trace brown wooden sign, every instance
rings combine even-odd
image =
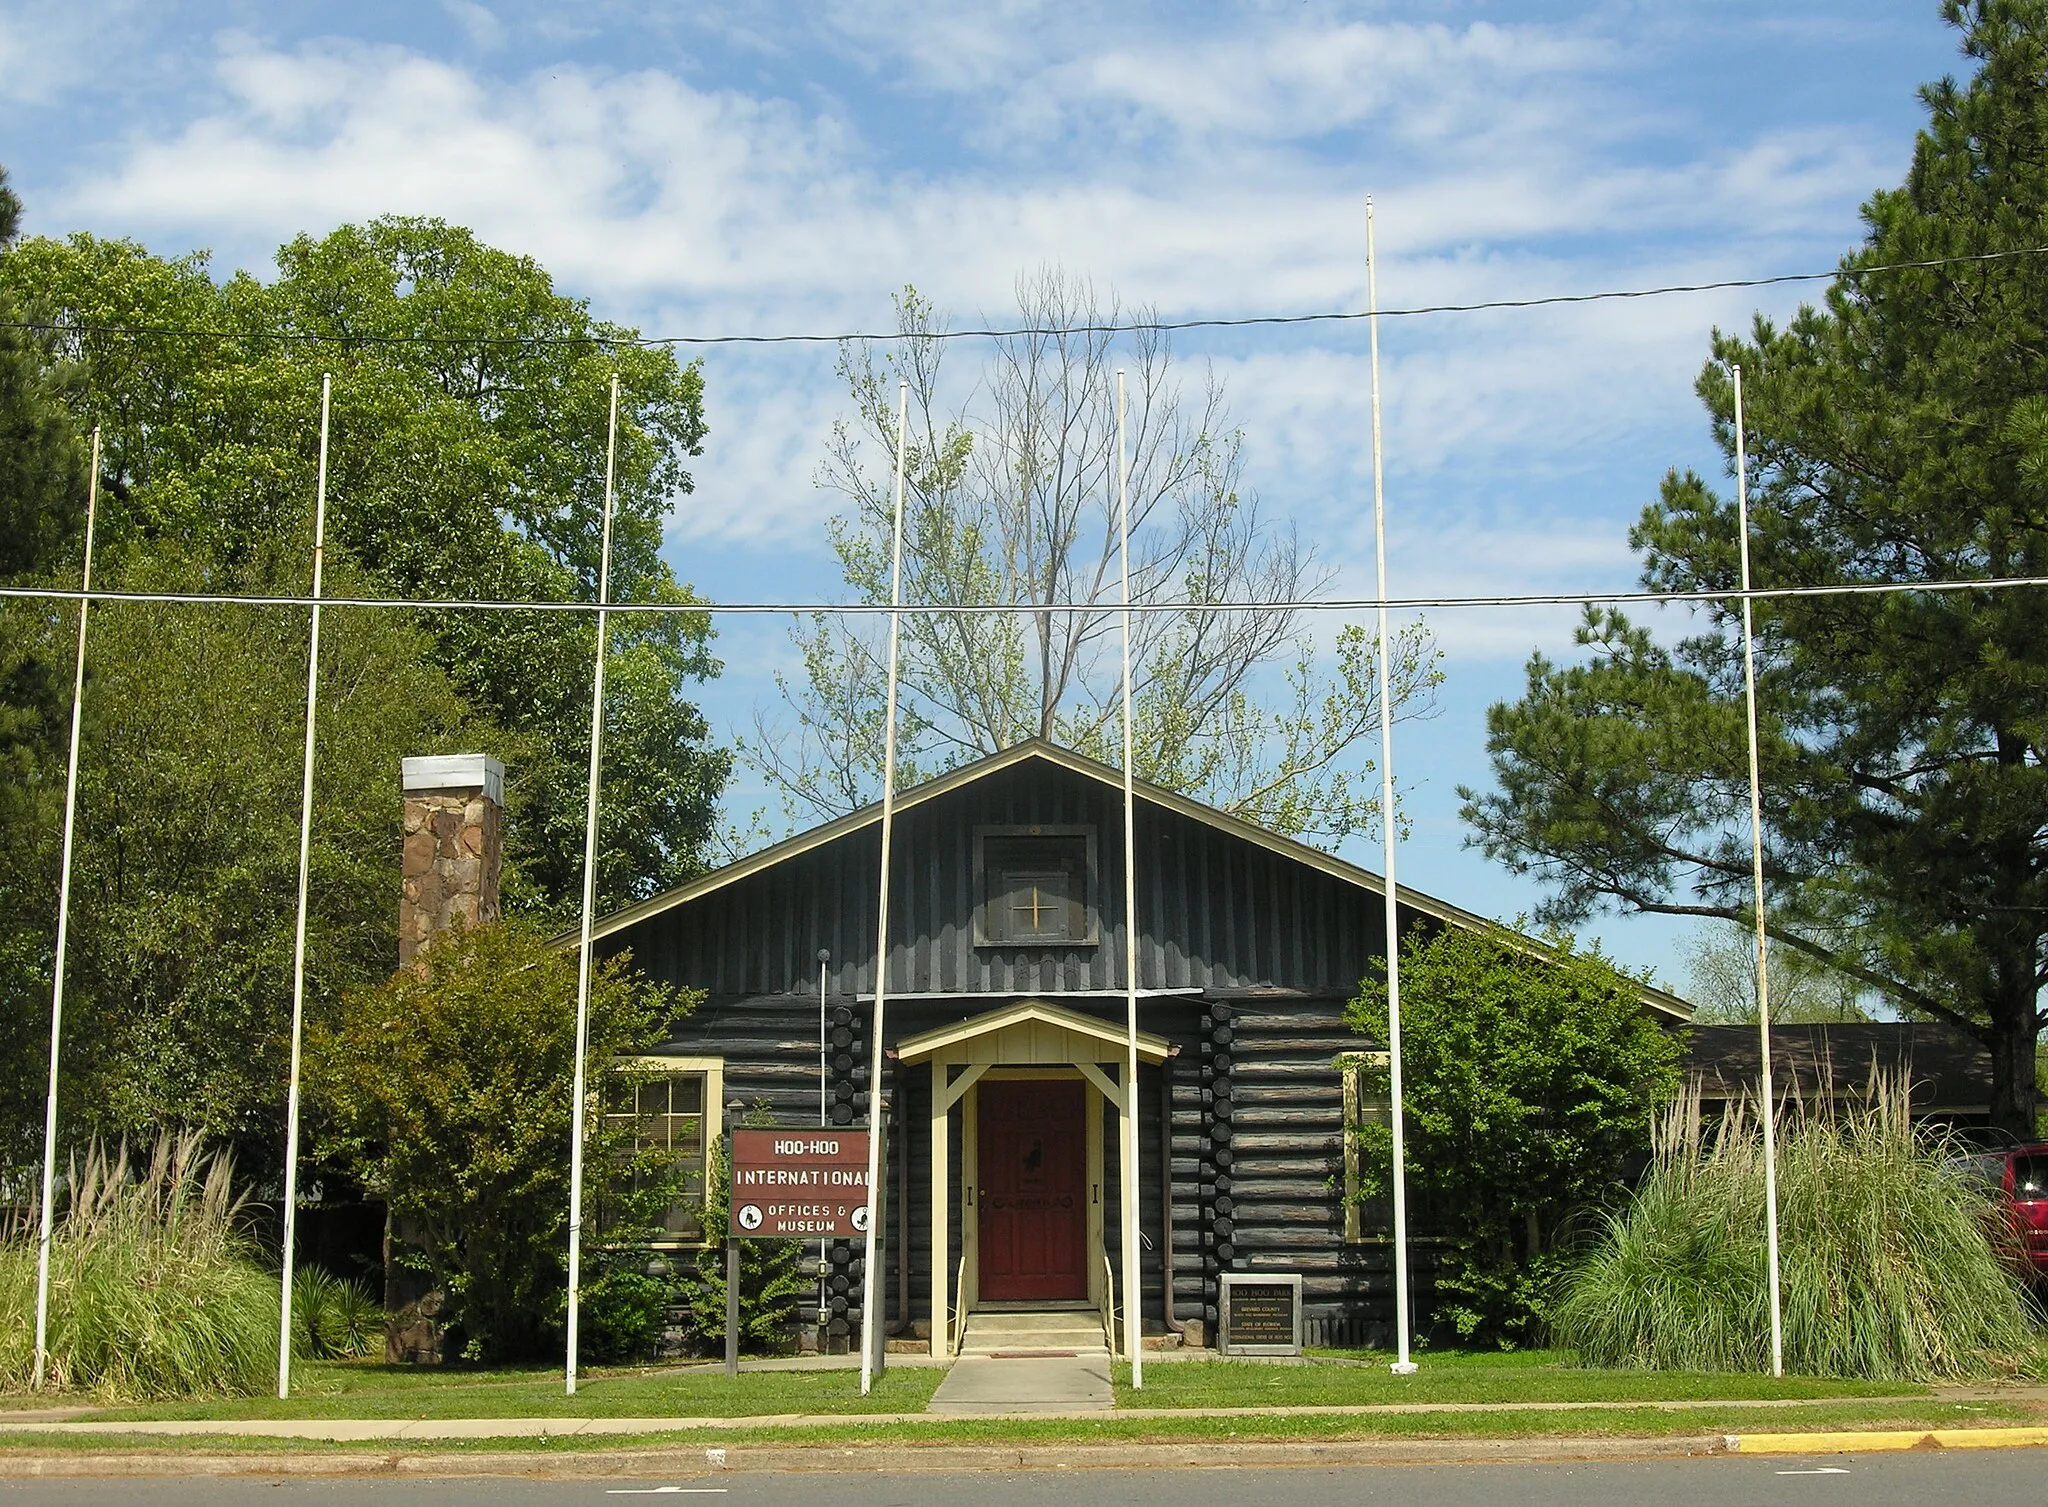
[[[869,1132],[834,1128],[813,1130],[735,1129],[732,1134],[732,1174],[728,1235],[734,1238],[801,1238],[864,1237],[867,1227]]]

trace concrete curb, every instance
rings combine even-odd
[[[2048,1427],[2010,1427],[2004,1428],[1826,1432],[1723,1436],[1727,1452],[1756,1455],[1809,1455],[1949,1449],[2021,1448],[2048,1446]]]
[[[1923,1393],[1886,1396],[1755,1399],[1608,1400],[1531,1402],[1431,1402],[1199,1408],[1065,1408],[1053,1403],[1021,1410],[1011,1405],[963,1406],[910,1413],[777,1414],[744,1416],[538,1417],[426,1419],[210,1419],[202,1420],[0,1419],[0,1445],[14,1433],[77,1436],[221,1437],[295,1439],[349,1442],[591,1437],[750,1430],[843,1428],[853,1432],[865,1427],[1024,1417],[1046,1421],[1176,1421],[1191,1418],[1212,1419],[1411,1416],[1429,1414],[1470,1415],[1522,1413],[1683,1412],[1704,1409],[1782,1411],[1837,1405],[1923,1405],[1936,1399]]]
[[[746,1446],[549,1454],[508,1453],[418,1454],[370,1452],[318,1455],[156,1453],[0,1455],[0,1478],[331,1477],[374,1475],[422,1478],[513,1477],[540,1479],[703,1479],[738,1473],[866,1472],[887,1473],[976,1473],[1030,1470],[1269,1468],[1679,1458],[1728,1453],[1727,1435],[1694,1435],[1647,1438],[1584,1438],[1360,1441],[1324,1443],[1221,1444],[1207,1441],[1165,1444],[814,1447]]]

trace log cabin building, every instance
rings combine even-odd
[[[1223,1273],[1300,1273],[1307,1344],[1385,1344],[1393,1321],[1390,1230],[1346,1198],[1346,1122],[1382,1114],[1355,1068],[1376,1045],[1350,1030],[1344,1008],[1386,952],[1381,876],[1158,787],[1138,785],[1135,812],[1140,1067],[1134,1096],[1123,1081],[1126,1057],[1121,773],[1044,741],[1029,741],[900,793],[895,807],[885,1039],[872,1039],[881,810],[876,805],[796,836],[598,922],[594,948],[704,998],[644,1065],[663,1070],[636,1110],[680,1148],[700,1159],[733,1102],[781,1126],[867,1125],[870,1054],[882,1052],[886,1131],[884,1316],[889,1333],[950,1354],[966,1312],[1005,1304],[1106,1311],[1121,1298],[1124,1113],[1136,1114],[1143,1319],[1154,1343],[1201,1343],[1213,1333]],[[858,1243],[830,1245],[822,1345],[837,1350],[858,1339],[863,1276]],[[1404,886],[1399,925],[1406,930],[1493,924]],[[1684,1001],[1646,986],[1643,1006],[1676,1026],[1688,1016]],[[668,1224],[679,1248],[703,1238],[687,1205]],[[1414,1259],[1426,1307],[1427,1242]]]

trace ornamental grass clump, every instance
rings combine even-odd
[[[2033,1370],[2040,1339],[2002,1212],[1982,1187],[1943,1168],[1960,1149],[1944,1135],[1912,1126],[1904,1078],[1875,1077],[1866,1104],[1846,1111],[1789,1102],[1777,1125],[1784,1360],[1789,1373],[1878,1380],[1961,1380]],[[1764,1164],[1760,1119],[1740,1106],[1710,1133],[1702,1127],[1698,1095],[1688,1092],[1659,1121],[1653,1165],[1627,1209],[1609,1218],[1603,1240],[1571,1275],[1552,1317],[1554,1337],[1592,1365],[1717,1372],[1768,1370],[1770,1345]]]
[[[197,1133],[161,1135],[146,1166],[133,1168],[125,1145],[112,1151],[97,1142],[71,1161],[66,1202],[54,1227],[50,1269],[47,1384],[120,1399],[253,1393],[274,1380],[279,1316],[277,1278],[264,1267],[242,1224],[243,1200],[233,1191],[231,1156],[204,1150]],[[33,1376],[38,1231],[31,1217],[0,1243],[0,1390],[27,1391]]]

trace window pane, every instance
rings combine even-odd
[[[672,1113],[697,1115],[703,1113],[705,1092],[705,1075],[700,1073],[676,1074],[671,1080],[671,1104],[670,1109]]]

